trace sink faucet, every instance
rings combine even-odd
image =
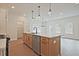
[[[35,34],[39,33],[37,31],[37,27],[33,27],[33,30],[35,30]]]

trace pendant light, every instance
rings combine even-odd
[[[40,6],[37,6],[38,10],[37,8],[37,15],[32,9],[32,19],[40,19]]]
[[[38,7],[38,10],[37,19],[40,19],[40,6],[36,6]]]
[[[38,17],[40,17],[40,6],[38,6]]]
[[[49,3],[49,7],[48,14],[49,16],[53,16],[52,15],[51,3]]]
[[[32,19],[34,19],[35,21],[36,18],[34,14],[34,10],[32,10]]]
[[[34,11],[32,9],[32,19],[34,19],[33,14]]]

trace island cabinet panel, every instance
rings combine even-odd
[[[60,39],[61,37],[60,36],[50,37],[40,36],[27,33],[24,33],[23,36],[23,42],[28,46],[31,48],[40,55],[45,56],[57,56],[61,55],[61,52],[60,49],[61,51],[60,47],[61,49],[61,44],[59,43],[61,43]]]
[[[32,48],[32,34],[27,33],[23,33],[23,40],[24,44],[25,44]]]
[[[32,35],[30,33],[29,38],[29,45],[32,49]]]
[[[31,49],[32,47],[32,35],[31,34],[27,34],[26,37],[26,43]]]
[[[61,55],[60,50],[60,36],[56,36],[58,37],[54,37],[49,40],[49,56],[56,56]]]
[[[45,37],[42,36],[41,39],[41,55],[44,56],[48,56],[49,54],[49,38]]]
[[[23,43],[26,44],[27,44],[26,37],[26,33],[23,33],[23,37],[22,40],[23,38]]]

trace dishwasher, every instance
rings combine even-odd
[[[41,43],[40,45],[41,41],[41,37],[37,35],[33,35],[32,47],[34,52],[39,55],[41,55]]]

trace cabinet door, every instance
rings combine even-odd
[[[32,35],[28,35],[28,43],[29,47],[33,48],[32,47]]]
[[[23,37],[22,38],[24,44],[25,41],[25,34],[23,32]]]
[[[54,38],[49,40],[49,55],[53,56],[57,56],[60,55],[60,37],[56,37]]]
[[[28,46],[32,48],[32,35],[27,33],[24,33],[23,36],[23,42],[28,45]]]
[[[55,48],[54,52],[55,50],[55,55],[58,56],[56,55],[60,55],[60,39],[58,38],[56,38],[53,42]]]
[[[27,34],[23,33],[23,43],[27,44],[26,43],[26,35]]]
[[[27,33],[26,38],[26,43],[29,47],[29,35]]]
[[[48,56],[49,54],[49,39],[45,37],[41,37],[41,55]]]
[[[24,36],[24,40],[23,40],[25,44],[28,44],[28,39],[27,32]]]

